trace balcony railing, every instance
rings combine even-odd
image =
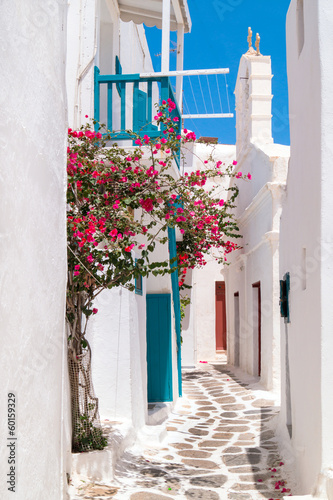
[[[169,115],[171,119],[177,117],[178,121],[173,121],[173,128],[181,134],[181,115],[172,88],[169,77],[140,77],[140,74],[131,74],[101,75],[99,68],[95,67],[94,80],[94,117],[97,122],[105,121],[106,126],[114,140],[133,140],[133,136],[127,132],[130,130],[142,137],[146,135],[152,139],[156,139],[164,135],[165,125],[154,125],[153,117],[156,113],[154,109],[155,102],[171,99],[177,105]],[[180,151],[180,146],[175,159],[179,167]]]

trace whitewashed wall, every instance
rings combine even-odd
[[[280,387],[279,270],[279,238],[281,207],[284,195],[289,155],[289,147],[274,144],[271,133],[271,102],[272,98],[271,85],[271,61],[269,56],[256,56],[251,51],[241,57],[235,92],[236,98],[237,164],[234,171],[252,175],[251,181],[235,181],[240,189],[235,211],[242,237],[237,243],[243,248],[230,254],[228,259],[230,265],[224,267],[223,273],[226,281],[228,362],[239,366],[251,375],[258,375],[258,353],[257,308],[253,285],[260,282],[261,293],[261,382],[264,387],[279,393]],[[238,292],[239,298],[234,297]]]
[[[1,89],[0,102],[1,125],[0,144],[1,182],[0,208],[1,260],[0,264],[1,286],[1,338],[0,361],[1,394],[0,403],[1,437],[0,460],[1,464],[0,489],[2,499],[20,498],[30,500],[56,500],[67,498],[66,470],[70,472],[67,460],[70,447],[68,401],[67,362],[64,321],[66,288],[66,132],[67,127],[65,75],[66,9],[64,2],[57,1],[45,3],[35,0],[28,2],[3,0],[0,5],[0,36],[2,49],[0,80]],[[9,471],[8,457],[7,396],[10,391],[16,394],[16,492],[8,491],[6,482]]]
[[[92,371],[94,388],[99,401],[101,419],[128,421],[136,429],[146,424],[147,406],[147,376],[146,353],[146,299],[145,280],[143,280],[143,294],[139,295],[120,287],[105,291],[100,294],[94,304],[98,311],[95,317],[90,320],[89,331],[87,337],[92,347]]]
[[[224,280],[221,271],[223,266],[218,264],[211,255],[207,260],[207,265],[201,269],[194,269],[188,274],[186,283],[193,286],[191,290],[184,290],[181,294],[191,296],[191,303],[186,310],[186,315],[182,324],[182,366],[194,366],[198,361],[216,360],[215,305],[215,282]],[[227,166],[232,163],[236,156],[236,147],[231,145],[209,145],[197,143],[184,146],[185,164],[181,167],[184,173],[204,169],[209,158],[211,154],[215,161],[221,161]],[[227,195],[225,189],[229,182],[228,178],[213,183],[220,186],[220,197],[226,199]],[[207,188],[211,188],[212,182],[207,182]]]
[[[283,372],[282,377],[282,417],[281,434],[282,448],[285,452],[290,445],[293,452],[299,485],[299,494],[312,493],[318,487],[326,499],[326,478],[322,479],[320,473],[333,466],[333,407],[332,392],[333,366],[331,360],[333,349],[332,285],[333,279],[332,256],[333,227],[332,223],[333,203],[332,193],[333,177],[331,165],[333,148],[332,114],[333,110],[332,83],[333,71],[331,60],[333,45],[332,25],[333,21],[333,4],[327,0],[304,1],[303,18],[300,2],[292,0],[287,19],[287,42],[291,140],[291,155],[286,202],[283,211],[281,225],[280,278],[288,271],[291,277],[290,308],[290,325],[281,324]],[[288,439],[287,424],[292,426],[292,440]],[[333,498],[331,490],[327,498]]]

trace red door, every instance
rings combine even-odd
[[[225,282],[216,282],[215,292],[216,312],[216,350],[227,350],[226,325],[226,312],[225,289]]]

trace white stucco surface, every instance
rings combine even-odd
[[[281,226],[280,279],[286,272],[290,272],[291,281],[290,300],[290,324],[281,323],[282,359],[284,360],[282,378],[282,424],[280,438],[283,447],[291,446],[294,456],[300,494],[320,492],[323,498],[332,498],[332,493],[326,492],[328,469],[333,463],[333,406],[331,394],[333,340],[332,336],[333,322],[331,313],[333,268],[331,262],[333,232],[332,219],[333,207],[332,192],[333,178],[331,164],[333,145],[332,119],[333,101],[331,86],[333,71],[330,63],[333,46],[332,26],[333,18],[333,4],[327,1],[304,2],[304,19],[294,0],[290,4],[287,21],[288,73],[291,124],[291,155],[286,202],[283,209]],[[292,427],[292,438],[290,441],[286,428],[287,424]],[[302,46],[302,32],[306,37]]]
[[[147,416],[147,374],[146,351],[146,309],[145,280],[143,280],[143,294],[139,295],[120,287],[103,291],[97,298],[94,304],[98,312],[89,325],[87,337],[91,345],[92,351],[92,372],[94,388],[99,401],[100,414],[102,419],[129,421],[134,428],[139,428],[145,425]]]
[[[1,339],[0,362],[1,395],[0,402],[1,437],[0,460],[1,465],[0,488],[2,499],[57,500],[66,498],[66,471],[70,472],[67,461],[70,444],[68,416],[67,354],[65,350],[66,244],[66,100],[65,73],[66,7],[64,2],[58,1],[51,3],[10,1],[4,0],[0,6],[0,35],[2,47],[0,82],[1,86],[0,106],[1,120],[0,149],[1,179],[0,213],[1,255]],[[16,405],[15,458],[15,493],[8,491],[9,455],[9,438],[7,403],[9,393],[14,393]]]
[[[243,248],[232,253],[228,259],[230,265],[224,267],[223,273],[226,281],[227,312],[228,362],[239,366],[248,373],[255,376],[259,375],[259,356],[261,361],[260,381],[264,387],[278,394],[280,389],[279,266],[279,238],[281,209],[284,196],[289,156],[289,147],[273,143],[271,131],[271,81],[272,77],[270,56],[255,56],[249,52],[241,58],[235,91],[236,99],[237,165],[233,171],[252,176],[251,180],[231,180],[231,184],[236,183],[240,189],[235,211],[242,237],[237,243]],[[260,282],[261,300],[261,355],[259,351],[258,330],[258,289],[252,286]]]

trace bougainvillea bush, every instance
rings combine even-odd
[[[133,147],[126,149],[119,147],[102,128],[96,133],[93,122],[79,129],[68,131],[68,184],[67,207],[68,233],[68,275],[66,319],[69,331],[69,357],[74,379],[80,375],[74,369],[91,350],[85,336],[89,317],[99,312],[94,307],[94,299],[103,289],[121,286],[134,290],[133,279],[139,276],[157,275],[171,272],[168,260],[160,262],[154,259],[154,250],[157,243],[167,243],[167,226],[177,227],[183,235],[183,240],[178,245],[180,281],[182,287],[187,268],[205,265],[205,257],[214,248],[218,260],[224,261],[228,253],[238,246],[230,240],[239,237],[237,225],[231,213],[239,190],[236,186],[230,187],[228,199],[221,199],[218,188],[205,189],[207,180],[233,175],[233,165],[223,169],[221,162],[215,163],[212,158],[205,164],[203,169],[182,176],[172,165],[180,143],[195,141],[195,134],[187,131],[180,136],[178,122],[169,116],[175,106],[171,101],[162,103],[154,119],[165,129],[160,138],[152,140],[146,135],[141,138],[133,133]],[[97,414],[99,401],[92,396],[92,400],[82,408],[72,404],[72,412],[82,416],[80,426],[91,409]],[[91,425],[85,431],[81,429],[81,438],[72,446],[80,450],[82,438],[87,444],[84,449],[94,448],[88,439]],[[77,381],[77,387],[72,390],[72,397],[82,383]]]

